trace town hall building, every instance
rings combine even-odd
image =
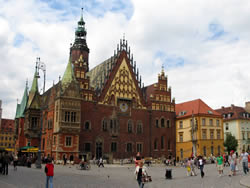
[[[139,151],[142,156],[155,158],[164,157],[175,157],[176,140],[175,115],[175,101],[171,94],[171,88],[168,84],[168,79],[163,69],[158,76],[158,81],[148,86],[144,86],[140,75],[129,46],[127,42],[124,38],[120,40],[117,48],[111,57],[90,70],[89,67],[89,50],[86,39],[87,33],[82,15],[75,33],[75,40],[70,49],[70,54],[67,66],[62,79],[42,94],[38,91],[38,69],[36,68],[32,84],[30,91],[26,86],[21,104],[17,104],[16,123],[17,142],[19,148],[29,145],[30,146],[41,147],[41,152],[47,156],[53,156],[55,160],[60,160],[64,157],[77,159],[83,156],[87,159],[98,158],[102,157],[111,159],[121,159],[133,157]]]

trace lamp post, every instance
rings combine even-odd
[[[43,120],[43,112],[44,108],[42,103],[41,105],[41,109],[40,107],[41,113],[40,125],[39,138],[39,146],[37,158],[36,163],[36,168],[37,168],[41,169],[42,165],[41,164],[41,146],[42,136]],[[38,57],[36,62],[37,74],[38,72],[37,77],[38,78],[40,78],[39,74],[39,70],[42,70],[44,74],[43,92],[44,95],[45,90],[46,74],[46,67],[45,63],[44,63],[40,61],[40,57]]]

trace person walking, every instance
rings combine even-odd
[[[199,156],[199,158],[198,162],[201,174],[201,178],[203,178],[205,174],[204,171],[204,161],[202,156]]]
[[[236,173],[236,169],[237,159],[236,155],[233,150],[230,152],[229,160],[230,166],[230,172],[229,176],[231,177],[233,174],[235,177]]]
[[[3,175],[8,175],[8,167],[10,160],[8,153],[9,152],[5,152],[5,153],[3,157]]]
[[[222,156],[218,153],[216,160],[216,166],[218,170],[220,178],[222,176],[223,172],[224,160]]]
[[[99,159],[98,167],[102,166],[103,168],[104,166],[104,165],[102,157]]]
[[[18,157],[16,153],[13,158],[13,162],[14,170],[17,170]]]
[[[189,157],[186,163],[187,175],[187,176],[191,176],[191,162]]]
[[[195,171],[195,161],[193,156],[190,161],[191,166],[190,164],[191,168],[191,176],[197,176],[196,172]]]
[[[139,164],[136,168],[134,173],[136,174],[136,177],[139,187],[142,188],[144,187],[143,177],[147,176],[148,175],[147,170],[148,169],[144,166],[142,161],[140,162],[139,163]]]
[[[49,157],[48,162],[45,167],[46,179],[46,188],[49,188],[50,185],[50,188],[53,188],[53,184],[54,168],[54,164],[53,166],[52,161]]]
[[[239,162],[242,160],[243,171],[245,174],[245,175],[249,172],[248,165],[248,153],[244,151],[246,150],[243,149],[240,157],[240,161]]]

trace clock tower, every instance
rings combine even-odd
[[[81,17],[79,21],[78,20],[78,25],[75,31],[75,40],[73,44],[70,49],[70,54],[71,60],[74,65],[75,68],[80,71],[84,71],[85,73],[89,71],[89,49],[87,45],[86,38],[87,32],[85,27],[85,23],[83,19],[83,14],[81,14]],[[75,72],[76,74],[76,69]]]

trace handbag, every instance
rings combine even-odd
[[[147,175],[143,175],[142,178],[142,182],[145,183],[152,182],[152,180],[151,176]]]

